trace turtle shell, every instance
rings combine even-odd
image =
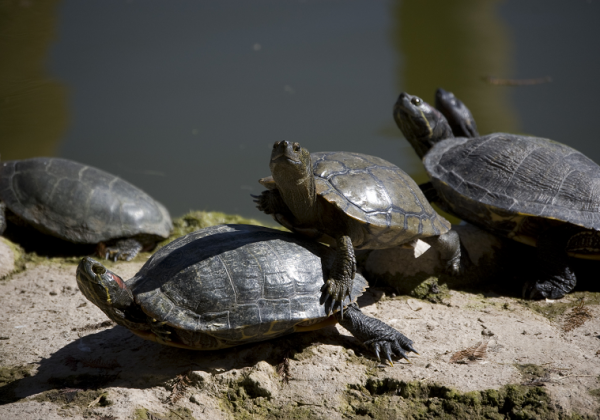
[[[328,269],[334,260],[335,252],[327,246],[289,233],[251,225],[221,225],[203,229],[179,238],[157,251],[133,278],[127,281],[136,301],[147,315],[172,327],[188,347],[195,348],[206,347],[206,334],[216,341],[209,344],[211,348],[228,347],[249,342],[265,340],[293,332],[300,326],[313,324],[328,317],[325,306],[321,303],[322,291]],[[344,306],[356,300],[368,286],[366,280],[360,274],[356,274],[351,298],[347,297]]]
[[[436,144],[424,158],[424,164],[438,193],[450,207],[450,211],[463,219],[500,234],[535,246],[537,235],[550,224],[568,223],[589,230],[600,230],[600,167],[585,155],[567,146],[548,139],[500,133],[474,138],[450,138]]]
[[[364,232],[362,242],[352,241],[356,249],[367,249],[388,248],[420,238],[444,234],[451,228],[450,223],[436,213],[412,178],[398,167],[378,157],[358,153],[342,152],[319,152],[311,154],[317,194],[323,199],[337,207],[354,223],[358,223]]]
[[[140,234],[154,235],[166,238],[172,229],[171,219],[166,208],[137,187],[115,176],[96,168],[65,159],[55,158],[36,158],[24,160],[0,162],[0,200],[17,216],[43,233],[76,243],[96,243],[117,238],[130,237]]]

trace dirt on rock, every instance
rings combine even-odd
[[[79,292],[75,279],[77,259],[31,259],[23,270],[0,281],[0,302],[3,312],[0,322],[0,419],[149,419],[318,418],[331,419],[354,418],[406,419],[437,418],[585,418],[600,418],[600,310],[598,293],[582,290],[556,302],[529,302],[493,293],[469,293],[450,290],[439,304],[391,293],[389,289],[373,287],[358,301],[364,312],[391,325],[412,339],[420,355],[388,366],[381,363],[342,327],[336,326],[309,333],[299,333],[269,341],[219,351],[203,352],[172,348],[144,340],[112,322]],[[131,262],[107,263],[108,268],[125,278],[131,278],[150,255],[144,253]]]

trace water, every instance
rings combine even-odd
[[[42,2],[10,1],[0,4],[0,155],[5,160],[56,155],[100,167],[137,185],[167,206],[174,217],[192,209],[217,210],[270,221],[256,209],[249,195],[263,190],[256,180],[269,174],[268,161],[274,140],[297,141],[312,151],[345,150],[378,155],[400,166],[418,181],[426,180],[420,161],[394,124],[391,108],[401,90],[431,101],[438,85],[454,92],[472,109],[481,133],[503,131],[533,134],[569,144],[600,163],[600,138],[597,115],[600,110],[600,1],[571,0],[449,1],[272,1],[46,0]],[[507,79],[551,78],[552,82],[525,86],[498,86],[484,81],[485,76]]]

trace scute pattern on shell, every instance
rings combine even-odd
[[[565,145],[547,139],[501,133],[469,139],[465,138],[447,139],[434,146],[423,161],[437,189],[447,196],[457,210],[461,207],[479,217],[490,219],[485,221],[489,224],[497,224],[526,215],[566,222],[589,229],[600,230],[600,166],[579,152]],[[474,213],[474,202],[489,206],[494,219],[480,209]],[[515,229],[519,229],[520,223],[514,223]]]
[[[230,345],[272,338],[291,332],[295,325],[310,320],[327,318],[325,307],[320,303],[325,275],[323,267],[329,267],[334,259],[334,251],[320,243],[288,233],[251,225],[220,225],[200,230],[179,238],[157,251],[147,262],[135,277],[128,281],[136,300],[147,314],[177,329],[193,332],[204,332]],[[366,280],[357,273],[351,297],[354,302],[367,287]],[[346,297],[345,306],[352,301]]]
[[[450,223],[438,215],[430,205],[414,181],[406,173],[396,166],[378,157],[348,152],[317,152],[311,154],[317,192],[324,199],[337,206],[348,216],[358,222],[364,224],[366,241],[354,247],[358,249],[373,249],[394,246],[418,238],[439,235],[447,232],[450,228]]]
[[[168,212],[164,207],[138,188],[119,178],[104,171],[69,160],[57,158],[36,158],[18,161],[6,161],[0,163],[0,198],[12,212],[42,232],[76,243],[96,243],[116,238],[129,237],[139,234],[149,234],[167,238],[172,228],[172,223]]]

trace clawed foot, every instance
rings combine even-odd
[[[150,326],[151,331],[155,334],[155,336],[164,342],[169,342],[173,340],[170,337],[171,333],[166,326],[165,327],[166,322],[160,322],[153,319],[147,319]]]
[[[110,259],[116,262],[118,260],[131,261],[143,248],[141,243],[134,239],[119,240],[114,246],[109,247],[101,246],[98,253],[106,259]]]
[[[265,190],[260,195],[256,195],[250,194],[254,199],[253,201],[257,204],[256,208],[266,214],[273,214],[277,213],[277,209],[280,205],[281,199],[278,190]]]
[[[351,301],[351,293],[353,285],[353,280],[355,276],[357,267],[354,251],[351,240],[348,236],[342,236],[336,240],[336,244],[337,250],[330,274],[330,278],[326,282],[322,289],[325,294],[340,305],[341,316],[343,319],[343,306],[345,298],[350,296],[349,304]]]
[[[570,267],[564,266],[559,272],[544,278],[544,280],[528,281],[524,284],[523,291],[523,298],[528,299],[559,299],[573,290],[576,285],[576,277]]]
[[[523,287],[523,291],[522,294],[524,299],[536,300],[543,299],[551,299],[553,300],[562,298],[567,293],[561,285],[557,285],[554,281],[549,280],[544,282],[539,281],[535,282],[526,282]]]
[[[322,295],[322,301],[321,303],[325,305],[325,309],[328,315],[329,315],[339,308],[341,317],[343,318],[343,312],[344,302],[348,296],[348,303],[352,301],[351,290],[352,292],[352,278],[347,278],[344,282],[344,279],[340,280],[328,279],[321,289]]]
[[[392,367],[393,365],[392,356],[396,356],[404,359],[410,362],[407,353],[412,352],[419,354],[413,347],[413,341],[408,338],[396,330],[382,323],[390,331],[386,331],[384,338],[376,338],[363,343],[374,352],[377,357],[377,359],[381,361],[381,355],[382,353],[384,358]]]

